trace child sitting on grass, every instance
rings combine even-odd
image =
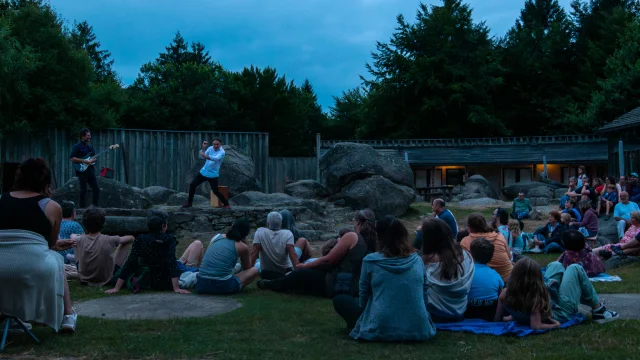
[[[482,319],[488,321],[494,321],[499,296],[504,286],[504,282],[498,273],[486,264],[492,259],[494,251],[494,244],[485,238],[477,238],[471,242],[470,251],[474,260],[474,265],[475,271],[470,290],[468,294],[468,304],[465,312],[464,317],[470,319]]]
[[[559,328],[561,324],[567,322],[578,313],[579,304],[583,304],[592,307],[592,321],[601,324],[616,320],[620,317],[617,312],[609,310],[599,302],[599,298],[584,269],[579,264],[572,264],[566,270],[560,262],[552,262],[547,267],[546,275],[548,279],[548,286],[545,282],[540,266],[536,261],[525,257],[514,266],[506,288],[500,294],[495,321],[514,321],[519,324],[529,326],[534,330],[539,330]]]

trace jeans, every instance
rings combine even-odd
[[[195,193],[196,188],[204,182],[208,181],[211,187],[212,192],[217,196],[224,206],[228,206],[229,204],[227,199],[219,192],[218,187],[218,178],[209,178],[205,177],[199,173],[198,173],[191,183],[190,186],[189,191],[188,204],[192,204]]]
[[[85,199],[87,190],[87,184],[91,187],[92,191],[92,203],[94,206],[98,206],[100,191],[95,173],[95,166],[90,166],[83,172],[76,172],[79,181],[80,195],[79,204],[79,208],[86,208],[86,203]]]
[[[327,273],[325,271],[317,269],[299,269],[301,270],[296,270],[280,278],[273,281],[271,289],[278,292],[289,292],[298,291],[304,294],[325,297],[327,296],[326,289],[326,281],[325,281]]]
[[[557,262],[552,262],[547,267],[545,277],[556,281],[559,285],[557,293],[551,292],[551,299],[556,303],[553,307],[553,317],[561,323],[568,321],[574,315],[578,313],[578,308],[580,304],[595,307],[599,305],[599,298],[583,267],[578,264],[572,264],[565,269],[561,263]]]
[[[358,299],[349,295],[341,294],[333,297],[333,305],[336,312],[346,321],[347,325],[347,329],[353,329],[364,310],[364,309],[360,307]]]
[[[624,236],[627,225],[626,221],[625,220],[621,220],[617,222],[617,227],[618,239],[620,239]]]
[[[544,247],[543,252],[544,253],[546,254],[555,252],[559,252],[561,253],[565,251],[565,249],[559,244],[555,242],[551,242]]]
[[[494,321],[495,315],[497,310],[498,300],[496,299],[494,300],[487,300],[481,301],[475,300],[469,300],[466,310],[464,314],[464,318],[469,319],[481,319],[492,322]]]
[[[518,212],[515,212],[511,214],[511,217],[515,219],[520,220],[527,218],[528,218],[529,214],[529,211],[522,211]]]

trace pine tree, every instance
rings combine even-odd
[[[93,31],[93,27],[85,21],[75,24],[72,32],[71,33],[71,41],[75,48],[86,52],[90,59],[94,69],[95,81],[101,83],[110,80],[116,79],[116,75],[112,68],[114,61],[111,57],[111,53],[107,50],[101,50],[101,45]]]

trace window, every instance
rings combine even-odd
[[[427,170],[416,170],[415,173],[415,184],[416,188],[423,188],[428,186],[428,183]]]
[[[503,186],[507,186],[519,182],[528,181],[532,181],[532,168],[512,168],[510,169],[503,169]]]
[[[449,185],[454,185],[452,186],[463,184],[464,170],[465,169],[447,169],[446,172],[446,184]]]

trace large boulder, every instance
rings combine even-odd
[[[246,191],[257,191],[261,189],[261,185],[255,175],[255,166],[252,158],[241,149],[233,145],[223,145],[226,154],[221,166],[218,186],[227,186],[229,191],[229,198]],[[196,175],[198,175],[205,162],[199,159],[191,168],[188,173],[186,178],[185,189],[189,189],[190,184]],[[211,188],[208,182],[205,182],[197,188],[196,193],[209,198]]]
[[[172,206],[180,206],[186,204],[188,199],[188,193],[176,193],[171,195],[170,195],[166,202],[167,205]],[[195,193],[192,206],[205,206],[210,204],[209,199]]]
[[[554,191],[554,198],[556,199],[560,199],[564,196],[568,189],[568,187],[563,187],[565,188],[559,188]]]
[[[489,198],[496,198],[499,196],[492,187],[490,182],[487,179],[480,175],[473,175],[467,179],[467,181],[464,186],[460,189],[460,193],[456,197],[456,201],[462,201],[470,199]]]
[[[127,235],[133,235],[135,236],[140,234],[149,232],[147,221],[148,221],[148,217],[138,217],[116,216],[107,216],[102,232],[111,235],[118,235],[122,236]]]
[[[624,266],[631,265],[639,262],[640,258],[633,256],[623,256],[625,257],[618,256],[614,256],[604,262],[605,268],[605,269],[609,270],[618,268]]]
[[[150,200],[152,204],[157,205],[166,203],[171,195],[178,193],[174,190],[170,189],[159,186],[152,186],[142,189],[142,193]]]
[[[327,187],[316,181],[312,180],[301,180],[296,182],[285,185],[284,192],[288,195],[299,198],[306,199],[320,199],[329,197],[331,195],[331,191]]]
[[[324,206],[320,202],[309,199],[301,199],[282,193],[277,193],[267,194],[255,191],[249,191],[238,195],[230,199],[230,202],[235,205],[242,206],[264,206],[273,207],[279,210],[285,209],[288,207],[304,207],[316,213],[324,213]]]
[[[378,175],[387,179],[391,182],[397,184],[412,188],[413,186],[413,173],[410,167],[400,156],[386,155],[381,154],[368,145],[353,143],[339,143],[332,146],[323,156],[320,160],[320,170],[322,174],[322,181],[333,193],[337,193],[348,185],[355,181]],[[375,192],[379,192],[379,189],[372,188],[369,192],[373,197]]]
[[[482,197],[484,198],[469,199],[461,201],[458,204],[459,207],[470,208],[499,207],[505,207],[505,202],[492,198],[486,197]]]
[[[102,177],[97,177],[98,185],[100,189],[100,193],[99,206],[105,208],[145,209],[151,207],[151,202],[145,197],[128,185],[113,179]],[[58,202],[67,201],[72,201],[78,204],[79,198],[79,182],[77,177],[75,177],[53,192],[52,199]],[[92,193],[91,189],[89,186],[86,196],[86,203],[91,205]]]
[[[371,208],[378,218],[387,215],[399,216],[405,213],[415,198],[415,192],[413,188],[406,186],[397,184],[382,176],[376,175],[365,179],[353,181],[343,189],[344,198],[347,204],[353,209]]]
[[[526,197],[529,193],[533,189],[543,187],[547,187],[553,191],[559,188],[553,185],[540,182],[532,181],[523,181],[525,182],[520,182],[509,185],[502,188],[502,193],[505,197],[509,199],[515,199],[518,195],[519,191],[523,191]]]
[[[533,188],[529,190],[527,196],[531,198],[545,198],[549,199],[553,198],[554,194],[554,190],[546,186],[543,186],[539,187]]]
[[[598,219],[598,235],[610,239],[614,243],[618,243],[619,241],[617,230],[617,222],[612,219],[607,220],[603,217]]]

